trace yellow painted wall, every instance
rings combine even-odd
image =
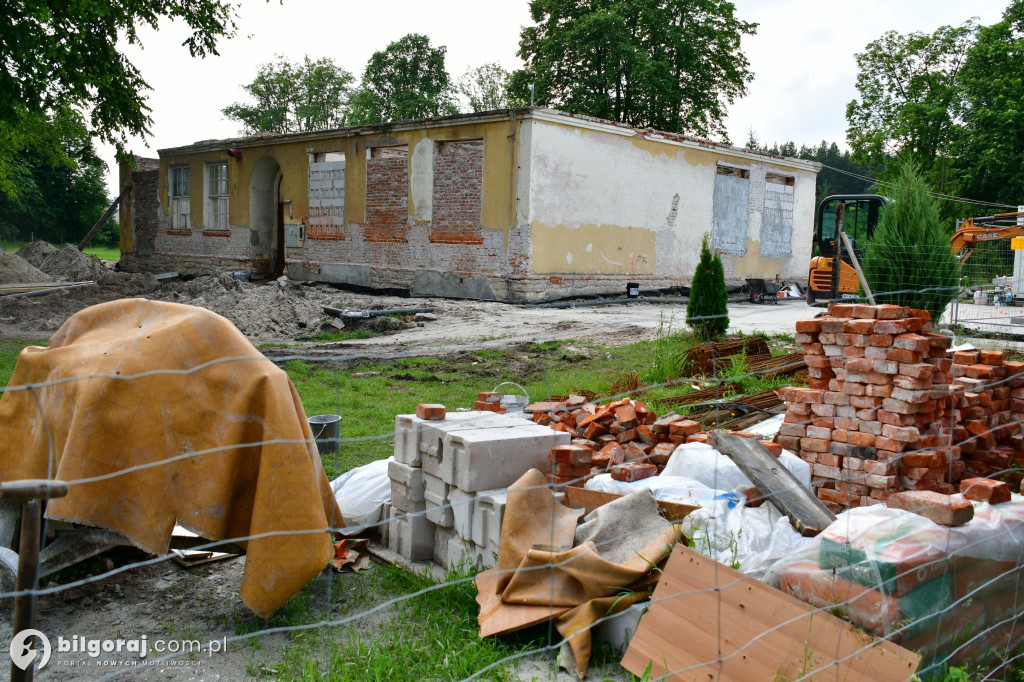
[[[656,267],[656,231],[644,228],[586,224],[571,228],[561,225],[549,226],[535,221],[531,224],[532,262],[532,271],[538,274],[571,273],[632,274],[654,274]]]
[[[203,209],[206,192],[204,184],[204,164],[225,161],[228,165],[229,191],[229,223],[250,226],[249,190],[254,165],[265,156],[274,159],[282,170],[281,200],[292,200],[293,221],[298,222],[308,215],[308,175],[309,153],[344,151],[346,160],[346,222],[365,222],[366,166],[366,145],[385,138],[393,139],[395,144],[407,144],[410,152],[421,139],[441,140],[482,138],[484,142],[482,224],[485,229],[502,230],[507,235],[514,218],[515,140],[513,122],[509,120],[473,123],[369,135],[358,135],[311,141],[306,140],[241,147],[242,159],[228,157],[226,150],[200,152],[162,157],[160,167],[160,196],[162,215],[167,216],[169,187],[167,179],[169,167],[186,163],[190,168],[190,200],[192,225],[197,229],[203,225]]]

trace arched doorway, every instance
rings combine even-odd
[[[283,223],[280,199],[280,187],[282,175],[279,165],[273,158],[264,157],[255,164],[252,175],[249,194],[250,200],[250,228],[252,233],[253,256],[257,261],[257,272],[273,278],[284,272]],[[261,261],[267,264],[263,267]]]

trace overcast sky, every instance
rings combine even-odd
[[[143,49],[128,47],[126,53],[153,89],[148,95],[153,119],[152,134],[146,141],[132,140],[132,152],[155,157],[155,150],[239,134],[239,125],[224,118],[220,109],[246,97],[241,85],[252,80],[259,65],[281,54],[295,62],[307,54],[313,58],[329,57],[359,78],[371,54],[409,32],[428,34],[433,45],[447,46],[447,70],[456,79],[468,68],[495,61],[510,70],[522,66],[516,55],[520,28],[531,23],[527,0],[432,0],[379,0],[375,2],[336,0],[245,0],[240,9],[238,36],[219,44],[220,57],[193,60],[181,44],[187,34],[182,26],[167,22],[158,30],[141,31]],[[746,97],[732,105],[726,121],[732,144],[742,145],[753,128],[762,142],[815,144],[823,139],[843,143],[845,136],[845,105],[856,96],[854,54],[887,30],[930,32],[943,24],[959,24],[974,15],[984,24],[997,22],[1009,0],[859,0],[853,3],[830,0],[734,0],[739,18],[759,23],[757,34],[742,41],[754,78]],[[101,157],[108,163],[110,194],[116,195],[116,170],[112,148],[100,147]]]

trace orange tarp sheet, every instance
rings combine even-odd
[[[301,403],[287,375],[260,354],[229,321],[202,308],[136,299],[126,299],[89,307],[68,319],[52,338],[49,347],[24,348],[0,405],[0,479],[57,478],[70,483],[68,497],[49,502],[47,517],[118,531],[141,549],[154,554],[166,554],[175,522],[210,540],[257,536],[248,541],[241,598],[258,616],[269,616],[322,570],[334,554],[329,529],[344,526],[317,452]]]

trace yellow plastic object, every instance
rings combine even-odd
[[[1011,250],[1024,250],[1024,237],[1015,237],[1011,239]]]
[[[24,348],[0,405],[0,479],[57,478],[70,483],[67,497],[49,503],[47,517],[121,532],[137,547],[157,555],[166,553],[175,522],[211,540],[250,536],[240,596],[258,616],[269,616],[322,570],[334,554],[329,528],[344,525],[314,445],[302,405],[287,375],[261,355],[227,319],[197,307],[138,299],[125,299],[90,307],[70,317],[51,339],[50,348]]]

